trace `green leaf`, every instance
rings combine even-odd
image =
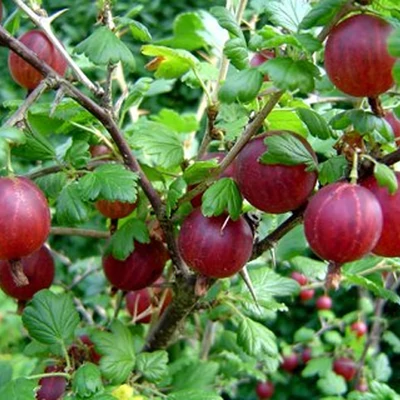
[[[385,331],[382,336],[383,340],[384,341],[390,345],[392,350],[395,354],[400,354],[400,338],[392,332],[390,331]]]
[[[294,335],[294,342],[298,343],[301,342],[308,342],[313,340],[316,332],[312,329],[304,327],[302,327],[296,331]]]
[[[57,200],[56,209],[57,220],[60,224],[71,225],[77,224],[86,221],[89,217],[90,205],[85,201],[87,200],[82,198],[81,186],[77,182],[73,182],[63,188]]]
[[[291,109],[280,108],[272,111],[267,117],[268,125],[268,130],[287,130],[295,132],[300,134],[303,136],[307,136],[308,130],[305,126],[304,122],[300,118],[298,114]]]
[[[284,58],[278,57],[269,60],[261,65],[258,69],[264,74],[268,74],[272,82],[278,87],[285,90],[295,91],[299,90],[300,92],[307,93],[312,92],[315,87],[315,78],[319,78],[320,74],[318,69],[315,65],[308,61],[302,60],[294,60],[290,58]]]
[[[294,32],[298,30],[300,23],[306,15],[310,10],[310,6],[307,0],[272,0],[266,3],[266,9],[270,16],[270,20],[275,23],[275,25],[283,27],[289,30]]]
[[[323,394],[330,395],[342,395],[347,391],[347,387],[346,382],[343,377],[336,374],[332,371],[328,371],[325,376],[319,379],[317,383],[318,388],[320,389]]]
[[[9,382],[5,385],[0,388],[0,399],[9,400],[35,400],[36,396],[35,395],[35,390],[37,386],[36,382],[34,380],[30,380],[23,378],[19,378]]]
[[[348,163],[344,155],[338,155],[340,156],[335,156],[320,164],[319,165],[319,171],[318,178],[321,184],[324,185],[338,181],[341,178],[346,176],[346,172],[348,169]]]
[[[392,70],[392,74],[396,83],[399,84],[400,80],[400,60],[396,61],[394,65]]]
[[[311,377],[317,375],[321,377],[325,376],[327,372],[331,371],[332,369],[332,362],[333,362],[332,358],[326,357],[321,357],[319,358],[312,358],[312,359],[308,361],[306,366],[302,372],[302,376],[305,377]]]
[[[213,169],[218,166],[218,158],[214,158],[209,160],[203,161],[197,161],[186,169],[183,174],[183,177],[187,184],[192,185],[201,182],[204,178],[208,177]]]
[[[156,382],[162,379],[168,372],[168,366],[167,368],[168,360],[168,354],[165,350],[160,350],[150,353],[144,352],[140,353],[137,357],[136,366],[136,370],[142,374],[146,380],[152,382]]]
[[[218,68],[215,66],[207,62],[200,62],[196,67],[196,75],[193,70],[188,71],[186,74],[182,76],[181,80],[187,85],[192,88],[201,88],[201,83],[198,77],[204,82],[214,81],[218,79]]]
[[[24,158],[25,159],[34,161],[37,160],[45,161],[46,160],[54,160],[56,156],[56,153],[54,148],[50,141],[49,141],[42,135],[38,134],[34,129],[26,133],[26,143],[13,149],[13,153]]]
[[[143,42],[150,42],[152,41],[152,37],[149,31],[146,26],[139,22],[134,20],[131,20],[130,24],[129,22],[129,27],[132,35],[135,39],[140,41]]]
[[[144,45],[141,50],[144,55],[156,57],[158,61],[154,64],[156,69],[155,76],[157,78],[169,79],[178,78],[184,74],[190,69],[194,69],[199,61],[192,54],[185,50],[179,49],[172,49],[164,46]]]
[[[10,362],[6,361],[0,361],[0,391],[1,393],[1,388],[12,380],[13,370],[12,366],[11,366]]]
[[[317,163],[309,151],[301,141],[295,136],[289,132],[284,132],[281,134],[267,136],[264,141],[267,147],[267,151],[260,157],[260,161],[265,164],[299,165],[303,164],[307,166],[307,171],[315,171],[317,168]]]
[[[228,40],[225,44],[224,49],[224,53],[231,62],[233,66],[239,70],[245,69],[249,67],[248,50],[245,41],[241,38],[235,38]]]
[[[0,129],[0,139],[4,139],[12,145],[21,145],[26,143],[26,136],[24,132],[17,128],[13,127],[3,127],[1,128]]]
[[[337,14],[339,10],[346,2],[346,0],[322,0],[314,5],[310,12],[303,18],[299,26],[300,29],[310,29],[316,26],[324,26],[331,21],[333,17]]]
[[[178,201],[185,193],[187,189],[187,184],[183,178],[182,177],[178,177],[177,179],[173,181],[169,188],[167,197],[166,208],[167,215],[170,216],[174,207],[177,205]]]
[[[32,300],[24,310],[22,317],[22,322],[32,338],[41,343],[50,345],[62,343],[64,346],[75,338],[75,331],[79,323],[79,315],[74,306],[72,295],[68,294],[53,294],[49,289],[44,289],[35,294]]]
[[[156,122],[164,125],[173,131],[180,133],[189,133],[197,131],[199,127],[199,122],[198,122],[194,113],[180,115],[179,113],[171,109],[167,109],[163,108],[156,116],[152,116],[151,119]]]
[[[214,216],[218,216],[227,211],[233,220],[237,220],[240,216],[242,208],[242,197],[236,182],[230,178],[221,178],[208,188],[204,193],[202,197],[202,212],[204,215],[209,217]]]
[[[71,147],[67,151],[65,155],[65,161],[70,164],[74,167],[79,169],[83,167],[87,164],[91,157],[89,150],[89,145],[86,141],[80,140],[73,140]]]
[[[393,56],[394,57],[399,58],[400,56],[400,28],[396,28],[398,29],[393,30],[391,34],[389,35],[388,40],[388,48],[389,54]]]
[[[105,253],[111,253],[114,258],[118,260],[125,260],[134,250],[134,239],[140,243],[149,243],[150,241],[149,233],[146,224],[142,221],[138,219],[130,219],[121,226],[118,229],[111,237],[107,248]]]
[[[105,378],[110,380],[114,384],[118,384],[126,381],[135,366],[136,358],[133,342],[133,338],[128,328],[123,325],[120,321],[114,321],[111,327],[111,332],[103,332],[97,331],[92,334],[91,338],[95,345],[96,351],[102,355],[100,362],[100,368]]]
[[[10,151],[10,147],[7,140],[0,138],[0,169],[4,168],[8,168],[7,167],[9,161]]]
[[[228,75],[227,80],[223,84],[219,92],[219,99],[224,103],[232,103],[236,101],[243,103],[247,103],[255,99],[261,87],[263,80],[263,75],[256,69],[247,69],[240,71],[235,71]]]
[[[72,387],[73,391],[79,396],[84,398],[91,397],[95,394],[103,390],[103,386],[100,369],[93,363],[85,363],[75,372],[73,376]]]
[[[305,33],[301,34],[296,34],[294,37],[297,39],[304,49],[310,53],[313,53],[322,49],[323,46],[321,42],[312,35],[308,33]]]
[[[135,70],[135,60],[131,51],[111,30],[104,26],[101,26],[94,31],[90,36],[76,46],[75,50],[77,54],[85,54],[91,62],[97,65],[114,65],[121,61],[123,63],[127,65],[131,70]]]
[[[104,199],[112,201],[118,200],[120,201],[134,203],[137,198],[137,185],[138,175],[121,165],[111,164],[105,164],[96,168],[93,172],[82,177],[79,182],[79,186],[82,193],[82,198],[89,200]]]
[[[273,357],[278,357],[277,339],[272,331],[265,326],[247,317],[243,317],[239,325],[237,333],[237,342],[248,355],[255,357],[259,357],[263,355],[267,355]]]
[[[169,394],[167,398],[167,400],[189,400],[187,399],[194,400],[223,400],[223,398],[216,394],[209,392],[201,390],[191,389],[185,389],[187,390],[183,390]]]
[[[167,169],[171,167],[179,165],[183,160],[184,156],[182,144],[181,143],[175,132],[168,128],[164,125],[156,122],[144,121],[135,125],[133,134],[130,141],[132,145],[141,149],[146,154],[154,157],[154,161],[157,165]]]
[[[390,194],[396,193],[398,189],[398,184],[395,172],[391,168],[384,164],[376,162],[374,165],[374,175],[379,185],[387,188]]]
[[[319,114],[314,111],[310,109],[302,108],[297,108],[296,112],[300,117],[307,127],[311,135],[318,138],[323,140],[328,138],[333,137],[333,134],[324,118],[322,118]]]
[[[46,197],[54,198],[54,199],[58,197],[63,188],[67,185],[68,179],[68,175],[64,172],[56,172],[58,173],[51,174],[37,178],[35,182],[44,193],[45,193]]]
[[[235,37],[240,38],[244,40],[244,36],[242,31],[234,16],[227,8],[220,6],[216,6],[211,8],[211,13],[217,20],[220,25]]]
[[[374,377],[377,380],[383,382],[387,382],[390,378],[392,374],[392,370],[388,356],[384,353],[380,353],[379,355],[374,357],[372,362],[372,366]]]

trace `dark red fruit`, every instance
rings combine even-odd
[[[223,278],[231,276],[237,272],[244,266],[251,256],[253,244],[253,236],[251,228],[244,218],[240,217],[236,222],[226,216],[221,216],[208,218],[204,216],[198,207],[185,219],[181,227],[178,239],[178,243],[181,254],[185,262],[192,268],[198,272],[208,277],[219,278]]]
[[[361,337],[365,335],[367,333],[368,329],[368,328],[365,322],[361,321],[355,321],[351,326],[351,330],[355,333],[357,337]]]
[[[387,112],[384,118],[388,122],[391,127],[393,131],[395,139],[400,137],[400,121],[393,112]],[[399,143],[398,140],[397,143]]]
[[[92,145],[89,147],[89,151],[91,155],[92,158],[97,157],[102,157],[102,159],[107,159],[111,158],[112,152],[108,146],[102,144],[98,144],[96,145]]]
[[[108,281],[115,287],[125,291],[138,290],[149,286],[161,276],[165,263],[169,259],[169,255],[163,244],[155,239],[151,239],[150,243],[144,244],[135,241],[135,250],[123,261],[116,259],[110,254],[103,257],[103,268]]]
[[[99,200],[95,204],[96,209],[104,216],[108,218],[114,219],[118,219],[123,218],[127,216],[133,212],[137,206],[137,203],[133,203],[117,201]]]
[[[304,204],[314,188],[317,178],[316,172],[307,172],[304,164],[292,166],[277,164],[271,165],[263,164],[258,160],[267,150],[264,140],[266,136],[275,135],[279,135],[287,131],[270,131],[251,140],[243,149],[239,154],[235,164],[235,176],[242,194],[252,205],[260,210],[270,213],[277,214],[294,210]],[[316,157],[312,149],[305,139],[292,132],[288,132],[300,140],[314,158]]]
[[[59,75],[64,76],[67,69],[67,63],[62,55],[54,46],[47,37],[45,33],[38,30],[32,30],[22,35],[19,39],[24,45],[34,52],[35,52],[38,57],[56,71]],[[9,68],[12,76],[15,82],[28,89],[33,89],[43,80],[43,75],[28,63],[13,52],[10,52],[8,62]]]
[[[288,372],[293,372],[297,367],[299,363],[299,359],[297,354],[296,353],[292,353],[292,354],[283,357],[283,360],[281,366],[282,369]]]
[[[261,65],[267,61],[273,58],[275,58],[275,52],[273,51],[268,50],[264,49],[254,54],[250,61],[250,66],[253,67],[257,67]],[[264,75],[264,81],[269,81],[269,77],[268,75]]]
[[[62,377],[54,376],[56,377],[51,377],[41,378],[39,381],[40,388],[36,394],[36,400],[61,400],[66,390],[67,383],[66,378]],[[56,366],[50,366],[45,369],[46,373],[56,372],[60,372],[63,370]]]
[[[202,156],[200,160],[201,161],[205,161],[210,160],[216,158],[217,160],[219,164],[226,154],[223,152],[210,152],[212,153],[207,153]],[[225,178],[223,177],[233,178],[234,176],[234,165],[232,162],[219,176],[219,178]],[[202,202],[202,197],[203,193],[199,193],[201,194],[196,195],[191,201],[192,206],[195,208],[201,206]],[[193,189],[196,185],[189,185],[188,190],[188,191]]]
[[[32,298],[34,294],[40,290],[50,287],[53,281],[55,272],[53,259],[49,250],[44,245],[40,249],[29,255],[21,259],[24,274],[25,274],[29,281],[28,285],[21,286],[17,286],[14,281],[11,271],[11,267],[9,262],[4,260],[0,260],[0,288],[8,295],[19,300],[28,300]]]
[[[305,365],[306,364],[312,359],[312,352],[311,348],[308,348],[308,347],[304,349],[301,355],[302,361]]]
[[[333,361],[333,371],[337,374],[343,376],[346,381],[349,381],[353,379],[356,373],[356,365],[354,361],[352,359],[344,357],[341,357]]]
[[[300,291],[299,296],[302,301],[306,301],[310,300],[314,297],[315,291],[314,289],[305,289]]]
[[[271,382],[267,381],[265,382],[259,382],[256,387],[256,393],[259,399],[260,400],[270,399],[273,395],[275,390],[274,384]]]
[[[375,254],[388,257],[400,257],[400,190],[393,194],[390,194],[387,188],[379,185],[374,176],[370,176],[361,182],[361,185],[369,190],[377,199],[381,207],[383,216],[383,225],[380,237],[372,251]],[[400,172],[395,172],[397,181],[400,187]]]
[[[89,352],[89,357],[90,361],[96,364],[99,364],[101,357],[101,355],[97,353],[95,349],[94,344],[89,337],[89,336],[84,334],[79,337],[81,342],[86,346]]]
[[[359,14],[347,18],[334,27],[328,37],[325,50],[325,66],[328,77],[340,90],[347,94],[358,97],[376,97],[385,92],[394,84],[392,70],[396,59],[388,54],[387,39],[393,28],[389,23],[375,16],[366,14]]]
[[[171,301],[172,299],[172,295],[171,290],[168,289],[163,291],[159,288],[155,287],[149,287],[136,291],[131,291],[126,296],[126,304],[128,312],[136,323],[150,323],[153,315],[157,314],[161,315],[165,310]],[[155,283],[161,283],[164,281],[160,279]],[[160,304],[161,300],[163,304]]]
[[[310,200],[304,215],[304,222],[305,234],[311,248],[317,255],[326,260],[339,264],[360,259],[371,251],[376,244],[381,234],[383,221],[381,208],[377,199],[370,191],[358,185],[344,182],[338,182],[326,186],[317,192]]]
[[[331,309],[332,305],[332,300],[329,296],[325,295],[321,296],[316,300],[316,306],[318,310],[327,310]]]
[[[0,21],[2,21],[3,13],[3,8],[2,1],[0,0]]]
[[[291,273],[291,278],[298,282],[300,286],[302,286],[306,285],[308,281],[307,277],[300,273],[296,271],[295,271]]]
[[[40,248],[47,238],[50,230],[50,214],[47,201],[40,189],[29,179],[22,177],[1,177],[0,182],[0,259],[13,260],[29,255]]]

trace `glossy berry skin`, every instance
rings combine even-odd
[[[2,177],[0,180],[0,247],[0,259],[12,260],[27,256],[40,248],[47,239],[50,229],[50,213],[47,201],[40,189],[31,181],[23,177]]]
[[[394,194],[390,194],[387,188],[379,185],[374,176],[370,176],[361,182],[361,185],[369,190],[377,199],[381,207],[383,215],[383,226],[381,234],[378,241],[372,251],[375,254],[387,257],[396,257],[400,256],[400,190],[397,190]],[[400,173],[395,171],[396,178],[399,185],[400,185]]]
[[[291,354],[283,357],[283,360],[281,366],[282,369],[288,372],[292,372],[296,369],[299,364],[299,359],[297,354],[293,353]]]
[[[39,381],[40,388],[36,394],[36,400],[61,400],[63,397],[66,390],[67,383],[66,378],[62,377],[48,377],[46,378],[41,378]],[[63,370],[55,366],[50,366],[45,369],[45,373],[56,372],[61,372]]]
[[[381,234],[383,221],[381,208],[375,196],[365,188],[358,185],[344,182],[338,182],[326,186],[317,192],[310,200],[304,215],[304,221],[305,235],[312,250],[323,259],[335,263],[340,264],[360,259],[371,251],[375,246]]]
[[[250,66],[253,67],[257,67],[261,65],[267,61],[273,58],[275,58],[275,52],[273,51],[268,50],[264,49],[266,50],[262,50],[259,52],[255,53],[251,59],[250,60]],[[264,75],[264,81],[269,81],[269,79],[268,75]]]
[[[237,158],[235,165],[235,177],[242,194],[248,202],[258,209],[262,211],[274,214],[279,214],[294,210],[304,204],[314,188],[317,179],[317,175],[315,171],[311,172],[306,172],[306,167],[304,164],[292,166],[277,164],[269,165],[263,164],[257,160],[267,151],[267,147],[264,142],[266,136],[282,134],[285,131],[270,131],[253,139],[242,149]],[[304,138],[292,132],[289,132],[302,142],[309,152],[315,159],[315,154],[310,146]]]
[[[337,374],[343,376],[346,381],[349,381],[353,379],[356,373],[356,365],[354,361],[352,359],[344,357],[341,357],[333,361],[333,371]]]
[[[150,242],[143,244],[135,241],[135,250],[123,261],[116,259],[110,254],[103,257],[103,269],[107,279],[115,287],[125,291],[138,290],[149,286],[161,276],[166,262],[169,258],[168,252],[162,243],[152,238]]]
[[[201,211],[198,207],[185,219],[181,227],[178,239],[178,243],[181,254],[184,260],[191,268],[208,277],[217,278],[223,278],[231,276],[237,272],[244,266],[251,256],[253,245],[253,234],[249,225],[243,217],[235,221],[228,219],[226,215],[208,218],[202,215]]]
[[[260,400],[270,399],[273,395],[275,391],[274,383],[267,381],[263,382],[259,382],[256,387],[256,393],[259,399]]]
[[[89,147],[89,151],[91,155],[92,158],[98,157],[102,157],[102,159],[111,159],[112,154],[112,150],[111,152],[110,148],[103,144],[97,144],[95,145],[90,145]]]
[[[38,57],[56,71],[59,75],[64,76],[67,69],[67,62],[58,50],[54,46],[43,32],[38,30],[32,30],[22,35],[19,39],[24,45],[34,52],[35,52]],[[8,60],[9,69],[15,82],[28,89],[33,90],[43,79],[43,75],[15,53],[11,51]]]
[[[351,326],[351,330],[355,333],[357,337],[361,337],[365,335],[367,333],[368,329],[368,328],[365,322],[361,321],[355,321]]]
[[[14,281],[11,271],[11,267],[9,262],[5,260],[0,260],[0,288],[9,296],[21,300],[28,300],[32,298],[34,294],[40,290],[50,287],[53,281],[55,272],[54,261],[50,252],[46,246],[42,246],[40,249],[29,255],[21,259],[24,274],[25,274],[29,281],[28,285],[21,286],[17,286]]]
[[[305,290],[301,290],[299,294],[300,299],[304,302],[305,301],[311,300],[314,296],[315,292],[315,290],[311,289],[303,289]]]
[[[115,201],[101,200],[97,200],[95,204],[96,209],[106,218],[117,219],[123,218],[131,214],[137,207],[137,203],[122,202],[117,200]]]
[[[384,118],[389,124],[391,126],[395,138],[399,138],[400,136],[400,121],[393,112],[387,112]],[[399,144],[399,141],[397,141],[397,144]]]
[[[328,310],[332,308],[332,300],[329,296],[325,295],[321,296],[316,300],[316,306],[318,310]]]
[[[300,273],[296,271],[295,271],[291,273],[291,278],[298,282],[300,286],[302,286],[306,285],[308,281],[307,277]]]
[[[307,364],[312,358],[312,352],[311,348],[308,348],[308,347],[304,349],[301,355],[302,362],[305,364]]]
[[[396,59],[389,55],[387,48],[387,39],[393,29],[391,25],[382,19],[368,14],[359,14],[347,18],[334,27],[328,37],[325,50],[325,68],[328,76],[338,89],[347,94],[358,97],[376,97],[385,92],[394,84],[392,73],[392,69]]]

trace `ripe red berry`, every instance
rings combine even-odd
[[[304,302],[310,300],[314,297],[315,291],[314,289],[304,289],[300,291],[299,295],[300,299]]]
[[[381,234],[383,221],[381,208],[377,199],[370,191],[358,185],[344,182],[338,182],[326,186],[317,192],[310,200],[304,215],[304,221],[305,235],[312,250],[323,259],[340,264],[362,258],[374,248]]]
[[[308,280],[307,277],[300,273],[296,271],[294,271],[293,273],[292,271],[291,278],[293,279],[299,283],[299,285],[303,286],[307,284]]]
[[[32,30],[22,35],[19,39],[24,45],[34,52],[35,52],[38,57],[56,71],[59,75],[63,76],[65,74],[67,67],[67,63],[62,55],[54,46],[50,41],[44,32],[37,30]],[[28,89],[33,89],[43,80],[43,75],[37,70],[15,53],[11,51],[9,55],[8,63],[11,74],[15,82]]]
[[[385,92],[394,84],[392,73],[392,69],[396,59],[388,54],[387,39],[393,28],[389,23],[375,16],[367,14],[359,14],[347,18],[334,27],[328,37],[325,52],[325,66],[328,77],[343,92],[356,97],[376,97]]]
[[[310,172],[306,171],[306,166],[303,164],[293,166],[277,164],[269,165],[260,163],[259,158],[268,150],[264,140],[267,136],[276,135],[281,135],[285,131],[270,131],[251,140],[242,150],[239,154],[235,164],[235,176],[241,192],[247,201],[260,210],[270,213],[277,214],[291,211],[301,206],[307,199],[311,193],[316,183],[317,175],[315,171]],[[309,144],[301,136],[291,132],[291,134],[300,140],[315,159],[315,154]]]
[[[270,399],[273,395],[275,391],[274,383],[267,381],[263,382],[259,382],[256,387],[256,393],[259,399],[260,400]]]
[[[137,206],[137,203],[122,202],[117,200],[115,201],[101,200],[97,200],[95,204],[96,209],[104,216],[108,218],[114,219],[118,219],[123,218],[129,215],[134,211]]]
[[[58,400],[62,399],[66,389],[67,383],[66,378],[62,377],[54,376],[56,377],[51,377],[41,378],[39,381],[40,388],[36,394],[36,400]],[[50,366],[45,369],[46,373],[56,372],[60,372],[63,370],[56,366]]]
[[[90,153],[92,158],[97,157],[102,157],[102,159],[110,159],[112,155],[112,150],[111,152],[110,148],[103,144],[98,144],[94,145],[90,145],[89,150]]]
[[[384,118],[388,122],[392,129],[395,138],[399,138],[400,136],[400,121],[393,112],[387,112]],[[396,142],[399,144],[399,141]]]
[[[381,234],[378,241],[372,251],[375,254],[387,257],[396,257],[400,256],[400,190],[397,190],[394,194],[390,194],[387,188],[379,185],[374,176],[370,176],[361,182],[361,185],[369,190],[377,199],[381,207],[383,215],[383,226]],[[398,184],[400,185],[400,172],[395,172]]]
[[[258,52],[253,55],[253,56],[250,60],[250,66],[253,67],[257,67],[260,65],[273,58],[275,58],[275,53],[276,52],[265,49]],[[269,79],[268,75],[265,75],[263,80],[265,81],[269,81]]]
[[[149,286],[161,276],[165,263],[169,259],[169,255],[163,244],[155,239],[151,239],[149,243],[143,244],[135,241],[135,250],[124,260],[117,260],[110,254],[103,257],[103,266],[104,272],[109,282],[115,287],[125,291],[138,290]]]
[[[89,355],[90,361],[96,364],[99,364],[101,357],[101,355],[96,352],[94,345],[94,343],[93,343],[88,335],[84,334],[79,337],[80,341],[86,346],[89,351]]]
[[[23,286],[17,286],[14,281],[11,271],[11,267],[9,262],[4,260],[0,260],[0,288],[8,295],[19,300],[28,300],[32,298],[34,294],[40,290],[50,287],[53,281],[55,272],[53,259],[49,250],[44,245],[40,249],[29,255],[21,259],[23,271],[28,279],[29,283]]]
[[[332,305],[332,300],[329,296],[325,295],[321,296],[316,300],[316,306],[318,310],[327,310],[331,309]]]
[[[352,359],[344,357],[341,357],[333,361],[333,369],[335,373],[344,377],[346,381],[349,381],[353,379],[356,373],[356,365],[354,361]]]
[[[365,335],[367,333],[368,329],[367,325],[365,322],[361,321],[355,321],[351,326],[351,330],[355,333],[357,337],[361,337]]]
[[[308,348],[308,347],[304,349],[301,355],[302,361],[305,365],[306,364],[312,359],[312,352],[311,348]]]
[[[39,249],[43,244],[47,238],[50,230],[50,214],[47,201],[40,189],[29,179],[22,177],[1,177],[0,180],[0,247],[0,259],[11,260],[15,260],[28,255]]]
[[[198,272],[208,277],[219,278],[223,278],[231,276],[237,272],[244,266],[251,256],[253,244],[253,234],[249,225],[243,217],[235,221],[229,218],[225,215],[208,218],[204,216],[198,207],[185,219],[181,227],[178,239],[178,243],[181,254],[185,262],[192,268]]]
[[[293,372],[297,367],[299,363],[299,359],[297,354],[296,353],[292,353],[292,354],[283,357],[283,360],[281,365],[282,369],[288,372]]]

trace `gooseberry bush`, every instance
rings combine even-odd
[[[397,0],[256,0],[167,2],[146,0],[42,1],[1,1],[0,60],[3,70],[0,97],[0,399],[47,400],[121,400],[400,399],[399,363],[400,345],[398,274],[400,268],[399,187],[400,65],[400,7]]]

